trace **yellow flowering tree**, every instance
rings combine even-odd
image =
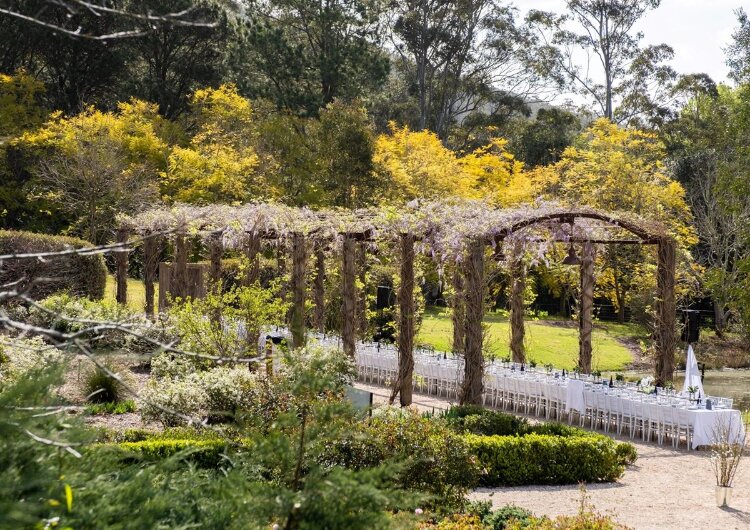
[[[663,163],[665,156],[664,146],[656,135],[634,129],[621,128],[605,119],[601,119],[594,122],[587,131],[581,134],[573,145],[566,149],[557,163],[535,169],[530,175],[535,194],[556,201],[572,205],[584,205],[607,211],[629,212],[665,223],[683,250],[696,243],[690,210],[685,199],[685,191],[680,183],[670,178]],[[602,256],[598,284],[601,293],[607,296],[619,311],[620,318],[624,318],[624,308],[640,288],[647,287],[653,282],[650,263],[644,263],[648,252],[639,246],[624,247],[609,245]]]
[[[413,132],[407,127],[398,127],[392,124],[390,134],[380,135],[376,141],[374,159],[378,171],[384,172],[394,183],[394,199],[459,197],[468,198],[486,198],[497,205],[504,206],[528,201],[533,188],[524,173],[522,164],[506,151],[506,140],[494,139],[487,145],[465,154],[455,152],[445,147],[436,134],[426,130]]]
[[[252,106],[248,100],[240,96],[233,85],[224,85],[216,89],[199,89],[192,95],[190,113],[187,119],[195,133],[186,146],[177,146],[172,149],[166,170],[161,173],[161,195],[166,202],[181,202],[201,204],[220,203],[233,203],[267,195],[263,180],[257,171],[259,159],[255,149],[255,138]]]
[[[158,171],[166,165],[168,146],[164,136],[173,135],[174,127],[159,116],[156,106],[137,100],[119,104],[116,112],[103,112],[90,107],[74,117],[66,117],[59,113],[53,113],[45,124],[36,130],[26,132],[10,142],[9,148],[15,151],[15,157],[25,162],[33,175],[30,188],[31,194],[47,202],[70,218],[73,229],[95,243],[100,243],[110,237],[116,214],[120,212],[132,213],[158,199],[157,180]]]

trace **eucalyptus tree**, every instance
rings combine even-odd
[[[730,68],[730,77],[738,84],[745,83],[750,81],[750,20],[745,10],[741,8],[735,11],[738,22],[738,26],[735,30],[732,36],[732,41],[726,49],[727,57],[727,64]]]
[[[263,97],[274,101],[280,107],[310,116],[318,115],[318,111],[336,99],[350,101],[377,90],[382,86],[388,74],[389,60],[379,47],[381,0],[248,0],[245,10],[246,20],[242,42],[238,45],[234,63],[238,85],[244,93],[252,97]]]
[[[666,44],[641,46],[643,34],[635,30],[636,24],[650,11],[659,7],[661,0],[567,0],[567,12],[563,14],[531,10],[526,20],[529,29],[534,35],[535,45],[529,48],[529,61],[541,72],[554,78],[560,87],[582,95],[593,103],[597,114],[616,122],[641,124],[645,121],[657,122],[668,114],[671,101],[670,89],[677,73],[665,63],[673,58],[674,50]]]
[[[417,102],[418,118],[413,125],[420,129],[428,128],[436,132],[443,141],[447,140],[454,126],[466,122],[467,118],[481,114],[491,117],[502,113],[509,105],[522,106],[524,97],[539,90],[539,79],[535,72],[527,68],[521,58],[521,52],[528,42],[528,34],[516,23],[517,9],[495,0],[460,0],[452,3],[442,0],[399,0],[391,3],[386,14],[389,46],[398,64],[398,68],[410,83]],[[488,120],[475,120],[481,126]]]

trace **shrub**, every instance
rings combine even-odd
[[[234,418],[239,411],[250,411],[261,404],[258,375],[250,372],[245,368],[218,367],[213,369],[200,372],[191,373],[186,376],[169,379],[151,379],[144,395],[145,402],[142,408],[144,418],[158,420],[166,426],[177,426],[186,424],[188,420],[173,413],[196,418],[207,419],[213,423],[225,421]]]
[[[372,418],[369,422],[359,425],[355,435],[332,443],[324,453],[323,458],[327,465],[340,465],[357,470],[376,466],[388,459],[400,460],[404,464],[399,474],[399,479],[403,487],[427,492],[440,499],[441,504],[448,506],[461,501],[465,492],[476,484],[478,469],[464,437],[447,428],[440,422],[421,417],[414,413],[386,410],[382,414]]]
[[[206,410],[206,395],[202,388],[196,384],[196,378],[190,377],[185,379],[163,380],[151,379],[143,394],[144,403],[141,408],[141,413],[144,419],[155,420],[159,421],[166,427],[185,425],[189,422],[184,416],[191,418],[200,418]]]
[[[505,530],[510,524],[517,528],[526,528],[526,525],[530,524],[533,516],[531,512],[523,508],[511,504],[494,511],[483,518],[483,522],[486,528],[493,530]]]
[[[100,301],[72,295],[68,293],[61,293],[46,298],[38,303],[42,308],[31,307],[28,313],[28,322],[38,326],[56,330],[65,333],[78,332],[91,326],[90,321],[122,324],[127,326],[137,334],[164,341],[162,330],[143,316],[111,300]],[[90,337],[92,344],[99,348],[116,349],[126,349],[132,352],[141,352],[154,350],[153,345],[131,333],[116,329],[99,329],[94,336]]]
[[[41,337],[21,338],[12,338],[5,336],[0,338],[0,383],[9,384],[20,379],[24,374],[64,360],[64,355],[62,351],[46,344]]]
[[[84,380],[84,389],[88,400],[92,403],[98,404],[111,403],[116,403],[120,401],[122,390],[122,386],[120,382],[106,373],[103,369],[97,367],[87,373]],[[109,371],[114,371],[112,370],[108,368]]]
[[[623,475],[624,467],[616,450],[616,443],[606,436],[595,434],[584,436],[557,436],[534,434],[522,436],[485,436],[468,434],[465,438],[472,452],[478,459],[483,471],[479,481],[485,486],[511,486],[533,484],[570,484],[582,482],[594,482],[613,481]]]
[[[451,407],[444,415],[448,425],[459,432],[467,432],[486,435],[512,435],[524,433],[528,425],[528,421],[523,418],[507,414],[491,411],[475,405]]]
[[[634,445],[629,443],[618,443],[616,446],[616,451],[619,461],[623,465],[631,465],[635,463],[638,457],[637,451]]]
[[[182,459],[192,462],[202,467],[215,468],[227,460],[222,456],[226,453],[227,441],[220,439],[204,439],[200,440],[190,439],[150,439],[137,442],[123,442],[116,444],[101,446],[100,447],[118,450],[134,456],[148,460],[158,460],[178,456]]]
[[[73,254],[41,260],[31,259],[5,259],[0,274],[0,285],[24,279],[23,284],[29,287],[28,295],[36,300],[61,291],[67,291],[75,295],[88,297],[92,299],[101,299],[104,295],[107,272],[102,255],[84,255]],[[26,253],[54,252],[78,248],[91,247],[91,243],[77,238],[31,233],[33,232],[0,230],[0,255]]]

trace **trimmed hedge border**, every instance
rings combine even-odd
[[[43,262],[35,259],[9,259],[4,261],[0,273],[0,283],[4,284],[24,279],[25,286],[39,278],[45,278],[45,281],[31,285],[29,295],[35,299],[42,299],[61,291],[68,291],[71,295],[87,297],[96,300],[103,299],[107,272],[103,257],[99,255],[81,255],[73,254],[47,259]],[[77,238],[34,233],[24,231],[0,230],[0,254],[53,252],[93,246],[89,242]]]
[[[611,482],[621,477],[625,468],[623,459],[618,452],[616,442],[605,436],[594,434],[588,434],[584,436],[562,436],[539,434],[527,434],[523,436],[488,436],[469,434],[464,436],[473,454],[478,458],[481,470],[480,483],[485,486],[551,485],[570,484],[582,482]]]
[[[93,446],[94,450],[106,450],[111,449],[124,452],[127,459],[131,457],[154,461],[179,456],[184,460],[205,468],[214,468],[224,463],[229,463],[225,457],[229,448],[234,446],[247,447],[246,443],[242,441],[238,442],[222,439],[150,439],[136,442],[124,442],[108,444],[101,444]]]

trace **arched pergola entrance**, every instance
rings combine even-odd
[[[676,342],[675,327],[675,316],[676,312],[675,297],[676,246],[674,239],[659,225],[635,222],[617,215],[587,210],[573,210],[565,212],[545,213],[517,221],[497,234],[494,243],[501,246],[506,238],[523,230],[538,224],[553,223],[574,226],[577,220],[591,220],[601,222],[620,229],[633,237],[598,238],[589,236],[577,237],[573,235],[553,238],[555,242],[576,243],[582,246],[582,254],[580,266],[581,294],[579,317],[579,368],[585,373],[591,373],[594,279],[593,275],[594,261],[594,246],[618,244],[657,246],[657,290],[655,304],[655,343],[656,356],[655,377],[658,385],[671,380],[674,369],[674,350]],[[523,313],[524,267],[518,264],[517,250],[511,254],[511,350],[515,360],[525,360],[523,345],[524,328]]]
[[[325,253],[337,255],[341,277],[342,304],[339,329],[345,353],[354,356],[361,315],[357,285],[357,270],[366,246],[386,242],[395,249],[399,263],[398,324],[399,375],[393,386],[392,400],[398,395],[403,406],[411,403],[415,309],[413,297],[415,254],[420,251],[431,254],[440,265],[457,264],[452,280],[459,285],[462,310],[457,312],[461,334],[460,352],[465,360],[462,402],[481,403],[484,367],[482,325],[486,290],[485,263],[487,247],[495,248],[495,256],[511,255],[510,266],[513,277],[512,346],[516,355],[522,355],[523,336],[523,267],[517,257],[530,244],[563,242],[583,245],[582,276],[583,288],[580,353],[582,369],[590,369],[593,287],[593,248],[600,244],[656,245],[658,260],[655,338],[656,354],[655,373],[658,384],[671,380],[674,367],[675,328],[675,241],[662,225],[632,216],[612,214],[585,208],[572,209],[553,206],[499,210],[478,201],[412,203],[398,208],[354,211],[314,211],[275,204],[249,204],[241,206],[178,207],[154,210],[123,220],[116,237],[126,247],[117,258],[117,299],[121,304],[127,301],[127,253],[136,244],[142,244],[144,253],[147,313],[154,312],[154,282],[159,268],[158,259],[166,238],[172,238],[175,251],[169,274],[172,296],[185,296],[188,279],[186,236],[201,238],[210,256],[209,278],[219,280],[223,254],[228,249],[245,254],[249,264],[244,281],[251,283],[259,279],[258,258],[264,241],[275,246],[279,264],[291,257],[289,297],[293,305],[288,319],[295,347],[305,344],[308,319],[306,312],[308,271],[315,271],[311,298],[317,303],[311,323],[320,330],[324,297]],[[314,256],[315,267],[308,266]]]

